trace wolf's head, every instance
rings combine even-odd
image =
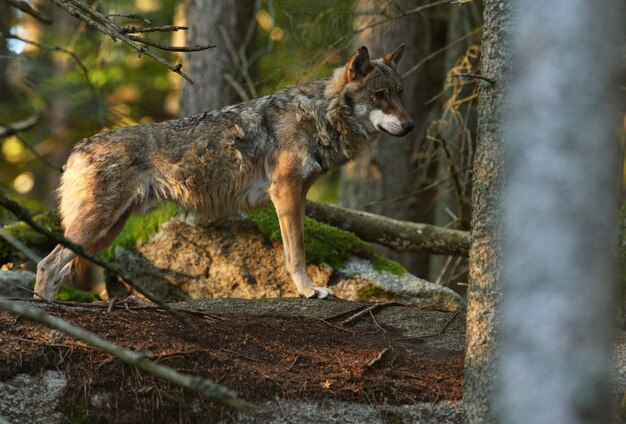
[[[415,125],[402,104],[403,88],[402,80],[397,70],[405,49],[403,43],[391,52],[378,59],[370,60],[368,49],[364,46],[359,48],[348,61],[341,76],[339,69],[335,77],[343,80],[342,92],[345,100],[352,108],[355,114],[370,131],[380,131],[396,136],[403,136],[414,129]]]

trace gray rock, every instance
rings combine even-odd
[[[0,271],[0,298],[7,297],[17,297],[28,298],[32,297],[31,289],[31,285],[34,281],[36,277],[35,274],[29,271],[24,270],[19,272],[11,271]]]
[[[316,401],[306,401],[296,400],[290,401],[280,400],[255,405],[256,415],[240,414],[237,418],[237,423],[248,424],[316,424],[320,423],[333,424],[376,424],[400,422],[406,424],[410,423],[429,424],[453,424],[462,422],[462,411],[461,402],[418,403],[411,405],[396,406],[363,404],[359,403],[328,400]]]
[[[66,421],[65,417],[59,412],[55,411],[68,381],[64,373],[50,370],[35,376],[20,374],[5,382],[0,382],[0,417],[11,423],[50,424],[62,423]]]

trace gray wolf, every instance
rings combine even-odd
[[[108,246],[120,232],[130,214],[140,214],[155,206],[162,199],[168,199],[195,213],[216,217],[261,207],[271,200],[276,207],[283,241],[287,271],[301,296],[325,298],[333,294],[328,288],[314,287],[306,274],[303,233],[304,201],[308,189],[319,176],[351,160],[379,132],[403,137],[415,127],[402,104],[403,83],[396,69],[404,53],[404,44],[379,59],[371,60],[366,46],[360,48],[328,78],[292,86],[265,97],[182,119],[118,129],[97,134],[78,143],[68,158],[59,188],[61,220],[66,237],[96,252]],[[71,283],[76,277],[81,257],[59,244],[38,266],[35,293],[44,299],[53,299],[62,282]]]

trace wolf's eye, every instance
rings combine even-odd
[[[387,97],[385,90],[379,90],[374,93],[374,96],[377,100],[382,101],[386,99]]]

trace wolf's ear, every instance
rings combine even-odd
[[[346,81],[349,82],[365,77],[370,71],[372,67],[370,62],[368,49],[364,46],[361,46],[357,51],[348,61],[346,65],[345,76],[346,74]]]
[[[399,65],[403,57],[405,49],[405,43],[401,43],[396,49],[389,53],[383,56],[383,61],[393,68],[396,69]]]

